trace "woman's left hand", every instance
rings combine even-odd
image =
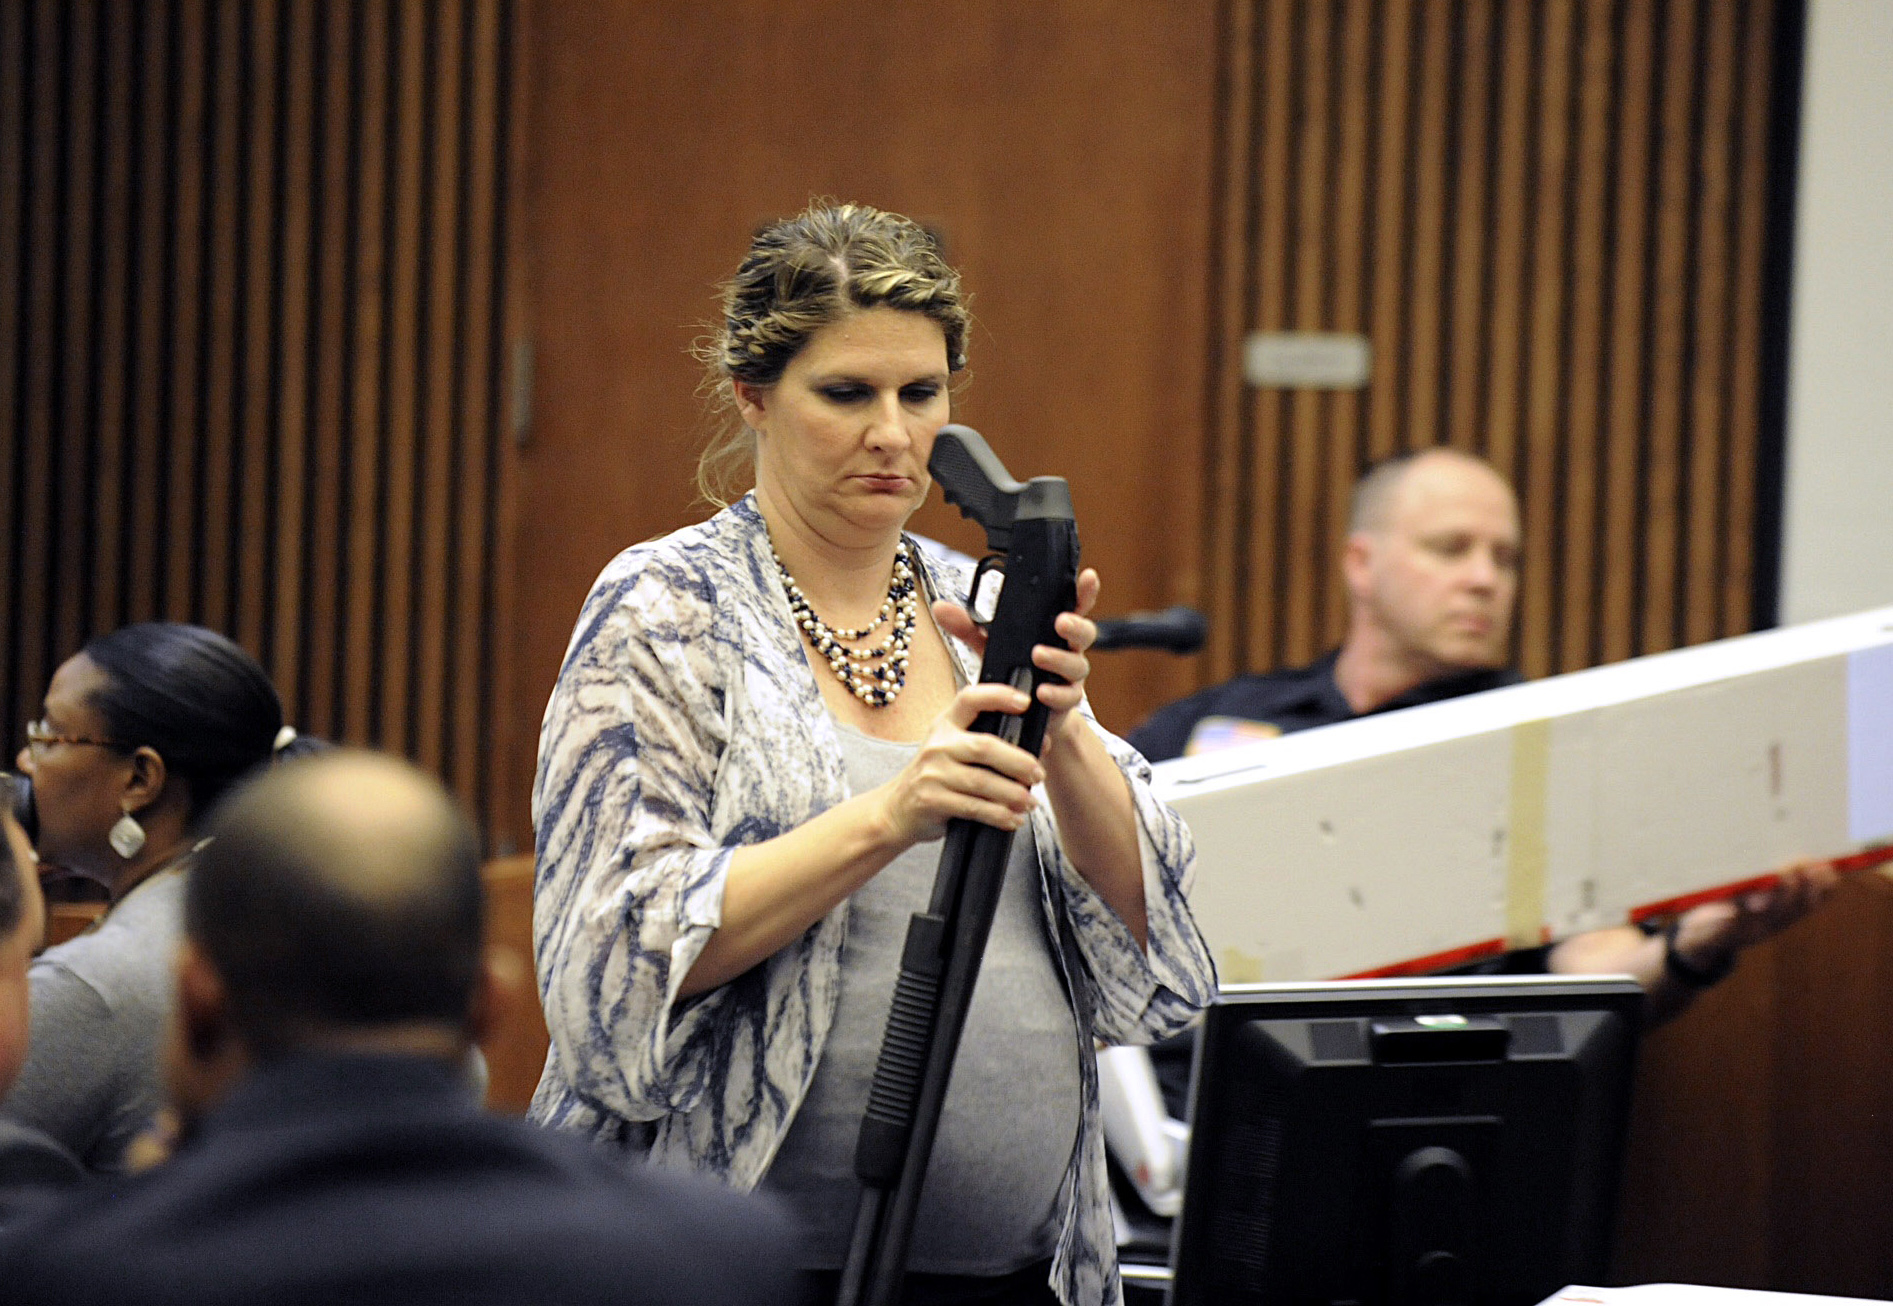
[[[1085,702],[1084,686],[1090,670],[1087,653],[1097,639],[1097,627],[1090,617],[1101,587],[1096,571],[1086,567],[1076,578],[1076,606],[1055,618],[1054,630],[1069,646],[1034,645],[1032,660],[1036,668],[1062,678],[1063,683],[1040,684],[1036,698],[1051,710],[1041,752],[1045,775],[1044,785],[1055,818],[1059,841],[1069,862],[1120,919],[1140,948],[1148,945],[1148,909],[1145,897],[1140,839],[1130,782],[1105,746],[1076,710]],[[964,609],[949,603],[936,603],[931,610],[941,630],[970,644],[983,657],[987,640]]]
[[[1085,699],[1084,684],[1089,672],[1088,650],[1097,638],[1097,625],[1087,615],[1093,610],[1102,584],[1094,568],[1084,568],[1076,578],[1076,607],[1058,616],[1053,625],[1068,647],[1039,644],[1033,648],[1033,665],[1065,681],[1040,684],[1037,699],[1052,710],[1045,735],[1048,743],[1072,725],[1072,715]],[[931,606],[935,621],[944,632],[969,644],[983,658],[987,636],[961,605],[940,599]]]

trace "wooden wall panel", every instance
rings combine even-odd
[[[1756,485],[1762,336],[1753,321],[1761,292],[1774,0],[1460,0],[1230,0],[1224,6],[1213,268],[1203,570],[1197,592],[1216,630],[1202,680],[1305,660],[1339,641],[1347,615],[1337,576],[1347,485],[1368,463],[1398,451],[1445,443],[1485,454],[1515,481],[1523,500],[1526,546],[1516,647],[1520,669],[1537,676],[1750,629],[1754,563]],[[1243,336],[1256,329],[1363,331],[1374,348],[1374,375],[1360,393],[1249,390],[1239,374]]]
[[[1893,957],[1884,944],[1893,930],[1893,880],[1869,874],[1845,883],[1825,909],[1746,955],[1736,973],[1677,1021],[1644,1040],[1618,1233],[1616,1282],[1692,1282],[1881,1300],[1893,1297],[1893,1210],[1881,1199],[1893,1157],[1893,1112],[1887,1109],[1893,1038],[1883,1014],[1893,999]]]
[[[516,149],[515,0],[353,0],[38,0],[0,7],[0,416],[0,735],[17,740],[55,666],[93,633],[143,618],[194,620],[236,637],[270,669],[300,730],[413,755],[496,825],[508,771],[494,762],[509,647],[502,575],[510,558],[512,434],[501,402],[518,319],[505,216]]]

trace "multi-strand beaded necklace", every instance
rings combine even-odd
[[[909,543],[903,538],[898,543],[887,596],[874,621],[860,629],[832,628],[815,614],[789,570],[771,548],[794,620],[842,683],[859,699],[873,708],[890,705],[904,687],[911,643],[916,624],[918,603]],[[877,645],[855,649],[846,645],[866,638],[891,621],[890,631]]]

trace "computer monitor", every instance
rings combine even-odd
[[[1602,1283],[1605,1274],[1643,993],[1629,977],[1577,978],[1532,976],[1233,986],[1206,1012],[1192,1077],[1192,1129],[1182,1214],[1171,1241],[1171,1306],[1354,1304],[1361,1306],[1533,1303],[1572,1283]]]

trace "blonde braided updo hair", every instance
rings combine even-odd
[[[956,272],[941,258],[936,238],[913,220],[864,205],[817,201],[801,214],[759,231],[734,277],[723,288],[723,324],[700,341],[695,352],[707,371],[704,388],[724,424],[699,457],[698,490],[710,502],[721,507],[749,484],[755,453],[754,435],[737,416],[734,383],[772,386],[815,332],[855,311],[883,307],[921,313],[942,327],[950,372],[963,371],[969,318]]]

